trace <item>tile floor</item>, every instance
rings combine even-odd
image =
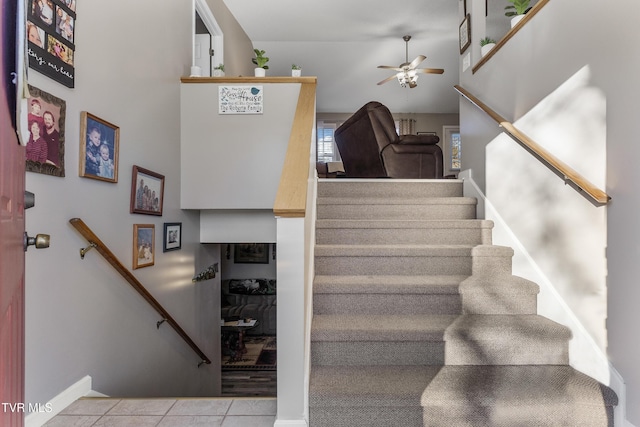
[[[203,399],[191,398],[171,399],[167,398],[141,399],[84,398],[73,403],[59,414],[46,423],[45,427],[195,427],[203,426],[212,427],[272,427],[276,418],[276,398],[219,398]]]

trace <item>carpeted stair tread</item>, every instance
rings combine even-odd
[[[489,294],[494,294],[498,295],[503,293],[514,294],[518,293],[531,294],[539,294],[539,285],[529,280],[518,276],[510,275],[495,275],[487,277],[475,276],[470,276],[460,284],[460,293],[483,292]]]
[[[314,293],[319,294],[329,293],[342,294],[359,293],[366,292],[366,294],[401,294],[405,293],[414,294],[458,294],[460,284],[469,276],[453,275],[409,276],[391,275],[387,276],[373,275],[356,275],[350,276],[328,275],[316,275],[314,281]]]
[[[443,366],[424,391],[422,398],[422,406],[444,405],[449,407],[472,404],[480,406],[489,406],[498,403],[516,406],[530,404],[533,399],[540,404],[561,402],[570,403],[592,404],[599,401],[609,405],[617,405],[618,399],[615,393],[592,378],[566,365],[552,365],[494,366]]]
[[[446,343],[445,364],[450,365],[555,365],[568,364],[568,342],[571,337],[571,331],[566,327],[536,314],[527,315],[462,315],[446,330],[444,339]]]
[[[445,339],[485,340],[502,339],[507,335],[515,338],[519,335],[558,340],[569,340],[572,336],[569,328],[544,317],[534,314],[528,315],[461,315],[448,328],[445,334]]]
[[[537,314],[537,296],[540,290],[537,284],[526,279],[508,274],[501,275],[497,274],[489,276],[471,276],[463,281],[459,287],[462,303],[462,313],[467,314],[509,314],[513,315],[520,314]]]
[[[493,221],[487,220],[466,219],[452,220],[393,220],[385,219],[364,221],[352,219],[321,219],[316,222],[316,229],[330,229],[334,228],[341,229],[358,229],[363,228],[384,229],[423,228],[446,229],[456,228],[465,229],[473,229],[492,228],[494,224]]]
[[[327,341],[331,342],[342,341],[442,341],[445,329],[453,323],[457,317],[456,315],[314,315],[311,331],[311,341]]]
[[[477,205],[477,199],[472,197],[424,197],[406,198],[400,197],[386,196],[383,198],[373,197],[369,198],[365,197],[317,197],[317,203],[319,206],[324,205],[392,205],[394,206],[407,205],[411,206],[416,205]]]
[[[436,375],[441,367],[431,366],[315,366],[311,372],[310,377],[309,406],[314,407],[322,406],[367,408],[381,406],[421,407],[421,401],[424,390]]]

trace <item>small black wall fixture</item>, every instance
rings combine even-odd
[[[192,280],[193,283],[211,279],[216,277],[216,273],[219,271],[218,268],[218,263],[214,263],[201,272],[194,276]]]

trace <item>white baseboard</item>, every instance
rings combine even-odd
[[[503,237],[508,238],[507,245],[513,248],[515,253],[514,258],[518,256],[532,266],[531,270],[539,273],[534,277],[526,277],[539,285],[541,292],[545,292],[547,296],[546,301],[550,301],[562,308],[560,317],[551,319],[568,326],[572,330],[573,338],[570,342],[570,363],[574,368],[591,376],[611,388],[618,395],[619,403],[614,412],[614,423],[616,427],[635,427],[626,420],[626,389],[623,379],[610,363],[605,355],[595,343],[591,337],[555,289],[546,276],[542,273],[528,253],[474,181],[471,170],[465,170],[458,175],[463,181],[464,195],[478,198],[478,207],[477,212],[479,218],[492,219],[494,223],[494,233],[500,230]],[[518,275],[518,270],[513,272]],[[540,312],[540,305],[537,311]]]
[[[626,385],[624,382],[623,378],[617,370],[609,363],[610,373],[610,386],[616,393],[618,397],[619,403],[614,410],[614,427],[636,427],[626,419]]]
[[[303,420],[276,420],[275,424],[274,422],[274,427],[308,427],[307,421]]]
[[[89,395],[92,391],[92,380],[90,376],[86,376],[76,382],[45,404],[38,405],[42,408],[42,412],[30,412],[25,418],[25,427],[40,427],[50,420],[79,398]]]

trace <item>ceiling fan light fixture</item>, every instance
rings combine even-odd
[[[403,72],[399,72],[396,76],[401,87],[406,87],[407,84],[409,80],[407,74]]]
[[[427,58],[423,55],[419,55],[411,62],[408,61],[408,43],[411,38],[411,35],[406,35],[402,37],[405,42],[405,62],[401,64],[397,67],[384,65],[378,66],[378,68],[389,69],[396,71],[397,73],[377,83],[379,86],[394,79],[396,77],[401,87],[408,87],[413,88],[417,86],[418,74],[423,73],[441,74],[445,71],[443,69],[427,68],[423,68],[417,69],[416,67],[420,65]]]

